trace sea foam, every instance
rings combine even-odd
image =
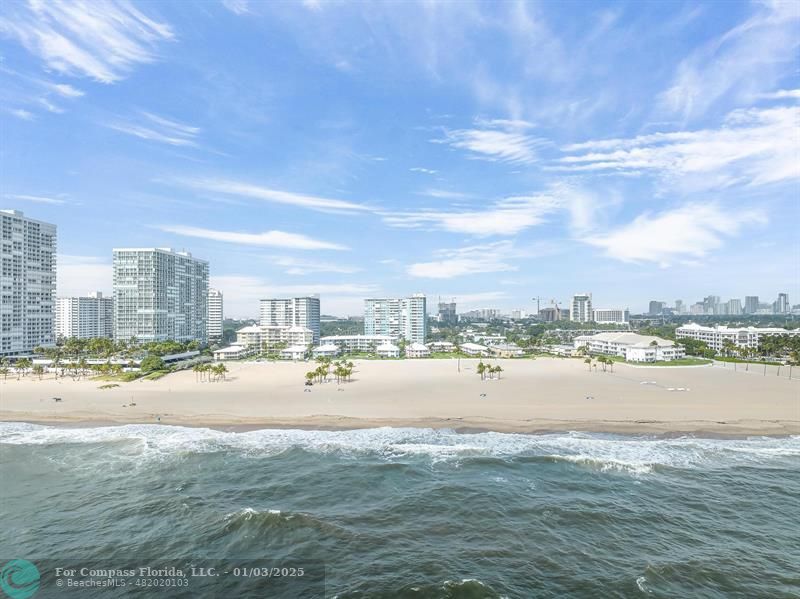
[[[754,437],[744,439],[666,438],[585,433],[518,434],[490,432],[478,433],[460,433],[445,429],[399,428],[380,428],[339,431],[314,431],[287,429],[267,429],[244,432],[228,432],[211,429],[149,424],[82,428],[68,428],[19,423],[0,423],[0,445],[118,444],[121,448],[111,457],[165,458],[177,454],[234,452],[246,457],[262,458],[277,455],[292,449],[300,449],[312,453],[354,457],[369,456],[388,461],[402,461],[417,458],[428,459],[435,463],[444,462],[468,463],[472,459],[496,458],[501,459],[531,458],[565,462],[602,471],[623,471],[633,474],[647,474],[660,467],[687,468],[706,466],[767,465],[775,460],[800,458],[800,436],[778,438]]]

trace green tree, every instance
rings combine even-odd
[[[145,374],[161,370],[164,370],[165,364],[161,357],[153,354],[152,354],[145,357],[142,361],[140,367],[141,372]]]

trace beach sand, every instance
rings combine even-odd
[[[115,389],[100,390],[104,382],[47,376],[42,380],[30,375],[18,381],[15,375],[0,383],[0,420],[60,424],[88,424],[154,423],[212,427],[233,430],[270,427],[337,429],[395,426],[449,428],[461,431],[489,430],[503,432],[582,431],[618,433],[692,434],[734,436],[800,434],[800,380],[716,367],[637,367],[616,363],[614,372],[590,371],[581,359],[542,358],[534,360],[493,360],[504,368],[501,380],[481,380],[475,370],[478,360],[458,360],[356,361],[352,382],[304,385],[304,373],[316,367],[317,363],[256,362],[226,363],[230,370],[226,382],[198,382],[196,373],[187,371],[171,374],[159,380],[122,383]]]

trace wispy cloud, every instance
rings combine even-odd
[[[316,210],[330,212],[349,212],[370,211],[371,208],[363,204],[353,202],[306,194],[284,191],[244,182],[226,179],[197,178],[197,179],[180,178],[173,181],[178,184],[198,190],[211,193],[217,193],[260,200],[274,203],[290,205]]]
[[[655,214],[646,213],[639,216],[631,222],[611,231],[607,234],[583,237],[583,242],[604,249],[608,256],[626,262],[653,262],[666,267],[678,262],[701,258],[722,246],[726,238],[736,235],[745,225],[766,223],[766,216],[758,210],[726,210],[714,204],[704,204],[694,203]]]
[[[151,62],[156,59],[155,48],[159,42],[174,39],[170,26],[150,18],[126,1],[91,2],[84,0],[68,2],[44,2],[36,0],[6,4],[9,10],[0,20],[0,33],[16,39],[30,52],[38,56],[48,68],[64,74],[86,76],[104,83],[112,83],[121,79],[138,64]]]
[[[69,98],[76,98],[84,96],[86,94],[82,91],[68,84],[58,83],[47,83],[48,87],[62,96]]]
[[[524,131],[525,127],[518,126],[523,121],[501,120],[479,121],[477,127],[469,129],[444,129],[443,137],[429,140],[434,143],[445,144],[457,149],[467,150],[469,158],[514,164],[531,164],[538,161],[538,154],[537,150],[546,144],[546,140],[531,136]]]
[[[430,169],[422,167],[413,167],[409,169],[412,172],[416,172],[433,175],[438,173],[438,171],[433,169]]]
[[[512,241],[501,241],[493,243],[453,249],[440,250],[434,253],[437,260],[412,264],[407,268],[407,272],[411,277],[442,279],[446,279],[469,275],[494,272],[500,272],[517,270],[517,267],[508,263],[507,259],[514,254]]]
[[[36,195],[16,194],[6,194],[4,197],[11,200],[28,202],[45,204],[60,205],[67,203],[64,199]]]
[[[590,141],[565,147],[565,152],[584,152],[559,159],[560,170],[629,173],[654,172],[668,178],[676,184],[703,189],[739,184],[752,186],[800,178],[798,159],[800,152],[800,139],[796,133],[800,119],[800,108],[793,106],[758,109],[736,110],[728,115],[723,126],[717,129],[650,134],[631,138]]]
[[[346,250],[348,247],[338,244],[314,239],[305,235],[273,230],[260,233],[253,233],[226,231],[179,225],[162,225],[155,227],[163,231],[179,235],[229,243],[255,246],[274,247],[286,249],[311,250]]]
[[[471,197],[469,194],[461,192],[446,190],[431,188],[418,192],[418,194],[441,199],[463,199]]]
[[[222,0],[223,6],[235,14],[240,15],[248,14],[250,10],[249,0]]]
[[[421,211],[410,213],[384,213],[384,221],[391,226],[406,228],[428,228],[480,236],[500,235],[511,236],[531,227],[541,224],[546,216],[564,206],[566,200],[561,189],[553,188],[551,192],[525,196],[513,196],[494,202],[488,209],[452,211]]]
[[[106,123],[106,126],[114,130],[143,139],[175,146],[197,146],[197,137],[201,128],[192,126],[148,112],[143,111],[138,114],[137,120],[123,120]]]
[[[269,263],[285,268],[285,273],[289,275],[300,276],[323,272],[341,274],[351,274],[364,270],[359,267],[333,262],[328,262],[291,257],[292,256],[273,256],[269,258]]]
[[[8,112],[18,118],[24,120],[30,121],[35,119],[35,115],[29,111],[24,109],[12,109]]]
[[[795,2],[774,1],[754,3],[755,15],[718,37],[707,41],[681,62],[668,89],[660,95],[660,107],[688,119],[705,114],[717,102],[726,99],[750,100],[766,90],[772,89],[781,77],[796,71],[797,49],[800,44],[797,26],[800,13]]]

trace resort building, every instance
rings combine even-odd
[[[114,338],[125,342],[134,338],[141,342],[172,340],[183,342],[195,340],[203,343],[207,342],[208,294],[209,265],[207,261],[195,258],[188,252],[177,252],[168,248],[114,248],[113,256]]]
[[[427,347],[433,352],[452,352],[456,351],[456,347],[453,343],[445,341],[439,341],[435,342],[427,343]]]
[[[14,210],[0,210],[0,356],[27,355],[39,346],[46,347],[55,345],[54,326],[54,305],[56,289],[56,226],[51,224],[25,217],[22,212]]]
[[[329,336],[321,339],[321,345],[336,345],[343,353],[370,353],[375,352],[378,346],[386,344],[391,344],[397,341],[397,337],[386,335],[342,335],[338,336]]]
[[[514,343],[504,343],[506,344],[490,345],[488,348],[489,353],[493,356],[501,358],[515,358],[523,356],[525,351]]]
[[[100,337],[113,338],[114,331],[113,324],[114,313],[113,298],[103,297],[101,292],[97,291],[88,293],[86,297],[60,297],[56,299],[55,312],[55,330],[56,338],[95,338]]]
[[[570,313],[572,321],[581,322],[590,322],[593,316],[592,305],[592,298],[591,293],[575,294],[572,299]]]
[[[221,340],[223,335],[223,295],[221,291],[216,289],[210,288],[208,292],[208,297],[207,336],[209,340]]]
[[[585,346],[589,353],[618,356],[632,362],[645,362],[668,361],[679,359],[685,356],[684,348],[672,341],[653,336],[646,336],[628,332],[620,333],[602,333],[590,336],[586,335],[578,336],[574,342],[575,350]]]
[[[676,335],[677,339],[688,338],[705,342],[710,348],[716,351],[721,351],[726,340],[741,348],[758,348],[761,337],[768,336],[781,335],[800,336],[800,329],[767,328],[749,327],[704,326],[694,323],[689,324],[676,328]]]
[[[230,346],[214,350],[213,355],[214,359],[218,361],[243,359],[244,358],[254,354],[256,352],[255,348],[242,345],[232,345]]]
[[[477,356],[488,356],[488,349],[486,346],[474,343],[463,343],[458,346],[462,352],[468,355]]]
[[[313,348],[312,353],[314,358],[322,357],[333,358],[339,355],[340,349],[337,345],[331,344],[326,344]]]
[[[308,351],[308,346],[302,345],[296,345],[294,346],[290,346],[281,350],[279,355],[281,359],[286,360],[292,360],[296,361],[300,360],[304,360]]]
[[[250,325],[236,331],[236,345],[252,347],[262,350],[276,347],[280,345],[287,346],[300,346],[309,347],[313,342],[313,332],[306,327],[292,326],[268,326]]]
[[[400,354],[400,348],[392,343],[385,343],[380,345],[376,349],[376,353],[379,357],[386,358],[399,358]]]
[[[411,343],[405,347],[405,356],[409,358],[425,358],[430,357],[431,351],[425,345],[418,343]]]
[[[422,294],[415,294],[410,297],[404,298],[365,299],[364,326],[364,335],[386,335],[404,339],[411,343],[425,343],[427,331],[426,297]]]
[[[629,311],[626,309],[594,309],[593,321],[599,324],[628,324],[629,318]]]
[[[320,343],[320,299],[316,296],[308,296],[285,299],[262,299],[260,303],[260,323],[261,327],[278,326],[290,327],[295,326],[309,328],[313,333],[313,343]]]

